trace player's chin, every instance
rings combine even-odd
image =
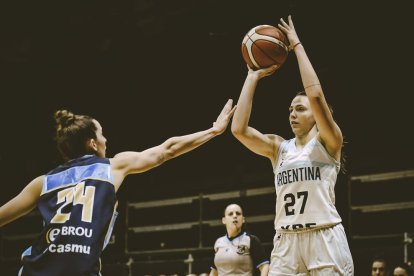
[[[291,129],[293,133],[297,134],[299,130],[298,126],[294,125],[291,124]]]

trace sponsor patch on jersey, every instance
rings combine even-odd
[[[50,253],[65,253],[70,252],[77,253],[90,254],[90,246],[86,245],[76,244],[60,244],[54,241],[58,241],[58,237],[63,236],[73,236],[91,238],[93,234],[93,229],[82,227],[64,226],[60,228],[51,228],[47,231],[46,236],[46,241],[49,245],[48,248]]]

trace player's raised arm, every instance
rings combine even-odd
[[[168,139],[163,143],[159,145],[140,152],[123,152],[116,155],[111,161],[118,179],[121,180],[128,174],[140,173],[160,165],[166,161],[188,152],[200,146],[216,136],[222,134],[226,129],[233,114],[236,109],[236,106],[233,107],[233,102],[230,98],[227,102],[211,128],[187,135],[173,137]],[[116,183],[120,183],[118,180]]]
[[[237,105],[237,109],[235,112],[231,128],[233,135],[244,145],[253,152],[266,157],[270,159],[273,164],[275,157],[275,152],[283,139],[277,135],[267,134],[263,134],[249,125],[250,116],[252,111],[253,99],[258,81],[263,78],[272,74],[276,71],[277,65],[264,69],[257,70],[255,71],[249,68],[248,73],[241,92]]]
[[[330,155],[339,161],[342,147],[343,139],[342,134],[340,129],[334,120],[331,112],[324,95],[319,79],[306,53],[304,48],[299,39],[294,26],[291,16],[288,16],[288,23],[281,19],[280,21],[279,28],[285,32],[296,55],[305,92],[309,100],[310,106],[313,112],[319,134],[319,138],[326,148]]]

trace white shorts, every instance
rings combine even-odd
[[[324,228],[311,231],[286,233],[276,233],[274,240],[274,247],[271,254],[271,261],[268,276],[314,275],[337,275],[352,276],[354,272],[353,260],[351,255],[343,226],[338,224],[328,228]]]

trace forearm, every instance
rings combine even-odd
[[[164,142],[166,149],[165,161],[176,157],[192,150],[202,145],[213,138],[219,134],[213,127],[206,130],[197,132],[192,134],[181,136],[173,137]]]
[[[310,61],[302,44],[298,44],[294,50],[297,57],[300,73],[302,80],[303,86],[308,96],[320,96],[322,91],[318,77]]]
[[[233,117],[232,124],[231,128],[233,133],[237,133],[242,132],[247,129],[251,113],[253,103],[253,99],[258,81],[257,77],[252,75],[248,75],[244,83],[237,105],[237,108]]]
[[[212,127],[206,130],[187,135],[170,138],[160,145],[153,147],[141,152],[123,152],[118,154],[110,160],[114,171],[118,173],[118,179],[122,180],[126,176],[130,174],[143,172],[160,165],[168,160],[190,151],[205,143],[214,137],[224,132],[234,112],[236,107],[232,107],[233,101],[229,99],[214,123]]]

